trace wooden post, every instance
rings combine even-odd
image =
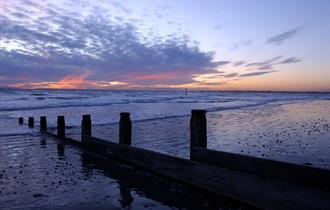
[[[40,119],[40,130],[45,131],[47,131],[47,121],[46,116],[41,116]]]
[[[91,136],[91,119],[90,115],[83,115],[82,118],[82,123],[81,130],[82,128],[81,135],[82,133],[81,139],[83,142],[83,135],[86,135]]]
[[[65,121],[64,116],[58,116],[57,119],[57,135],[61,137],[65,137]]]
[[[192,148],[195,147],[207,148],[207,131],[206,116],[206,111],[204,110],[192,110],[191,113],[192,113],[190,121],[190,159],[194,161],[194,157],[192,152]]]
[[[19,124],[22,125],[23,124],[24,118],[23,117],[19,117]]]
[[[131,144],[132,126],[130,118],[130,113],[125,112],[121,112],[123,113],[120,113],[119,132],[119,143],[122,144],[131,145]]]
[[[34,117],[29,117],[28,120],[28,127],[32,128],[33,126],[34,128]]]

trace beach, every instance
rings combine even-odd
[[[199,208],[208,209],[223,208],[230,209],[247,208],[246,206],[223,197],[165,179],[133,167],[111,160],[102,160],[84,151],[71,146],[60,143],[48,135],[41,135],[37,131],[23,136],[17,135],[0,139],[1,144],[0,197],[0,209],[108,209],[176,209],[181,208],[192,209]]]
[[[247,209],[251,207],[205,191],[169,180],[113,160],[104,160],[74,146],[62,143],[47,134],[41,134],[38,129],[38,116],[46,115],[51,129],[55,133],[56,115],[64,115],[67,123],[67,137],[80,140],[81,114],[92,114],[92,135],[109,141],[118,142],[118,128],[119,112],[124,111],[131,112],[132,124],[132,145],[150,150],[185,158],[189,158],[189,122],[191,109],[207,109],[208,149],[224,151],[309,166],[330,169],[330,99],[329,94],[321,93],[257,93],[208,93],[198,92],[184,97],[181,93],[173,92],[107,92],[61,91],[13,91],[1,91],[2,96],[9,99],[1,101],[0,163],[0,209],[88,209],[92,208],[105,209],[119,209],[123,208],[140,209]],[[27,128],[27,116],[35,116],[36,129]],[[18,125],[18,119],[21,115],[25,117],[24,125]],[[138,100],[133,101],[136,94],[140,96]],[[54,99],[60,95],[63,99]]]
[[[330,169],[330,101],[328,100],[317,100],[319,101],[297,102],[279,105],[275,103],[256,108],[248,108],[239,111],[235,110],[228,110],[224,112],[210,112],[207,114],[208,142],[208,148],[216,150],[242,154],[268,159],[276,160],[298,164]],[[189,158],[189,117],[172,117],[174,118],[161,119],[136,122],[133,125],[132,144],[135,146],[180,157]],[[115,142],[118,142],[118,124],[110,124],[112,125],[93,126],[93,136]],[[69,136],[75,139],[80,139],[80,129],[71,129]]]

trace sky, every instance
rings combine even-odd
[[[330,0],[121,0],[0,0],[0,87],[21,88],[108,89],[174,89],[219,90],[323,91],[330,91]]]

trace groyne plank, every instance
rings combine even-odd
[[[292,208],[297,209],[325,209],[330,207],[330,193],[320,190],[296,185],[283,182],[268,178],[264,178],[257,176],[227,169],[167,155],[147,150],[126,145],[122,145],[105,141],[89,136],[84,136],[84,142],[95,146],[99,144],[99,147],[105,149],[107,154],[110,156],[161,175],[167,177],[208,190],[238,200],[263,208],[272,209]]]
[[[307,187],[321,189],[330,192],[330,170],[294,164],[278,161],[254,157],[226,152],[221,151],[217,151],[199,147],[191,147],[191,153],[193,156],[195,161],[228,169],[256,175],[265,178],[270,178],[285,182],[299,185]]]

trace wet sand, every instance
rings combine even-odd
[[[259,157],[324,168],[330,169],[330,100],[319,100],[315,101],[301,102],[283,104],[285,105],[271,104],[262,107],[241,109],[207,113],[208,144],[208,148],[216,150],[225,151]],[[137,122],[133,122],[132,144],[136,146],[159,152],[173,155],[185,158],[189,158],[189,117],[177,117],[168,119]],[[118,143],[118,124],[112,125],[94,126],[92,135],[101,138]],[[69,136],[76,139],[80,139],[80,129],[71,129]]]
[[[25,124],[22,128],[22,134],[14,134],[0,137],[0,209],[139,209],[238,209],[245,209],[249,207],[237,202],[204,191],[155,176],[149,173],[112,160],[101,160],[82,150],[69,145],[64,145],[47,135],[42,135],[35,129],[28,129]],[[330,169],[330,100],[321,100],[280,105],[272,104],[261,107],[207,113],[208,127],[208,148],[225,151],[319,167]],[[133,145],[164,153],[189,158],[189,117],[178,117],[159,120],[133,122]],[[93,126],[93,136],[104,138],[118,143],[118,124],[100,126]],[[68,136],[80,139],[80,128],[68,129]],[[11,126],[3,124],[5,128]]]
[[[36,130],[30,134],[22,135],[16,135],[0,139],[0,209],[93,209],[213,209],[246,209],[250,207],[202,190],[159,177],[125,164],[110,160],[101,159],[90,154],[85,151],[70,145],[64,145],[46,134],[41,134]]]

